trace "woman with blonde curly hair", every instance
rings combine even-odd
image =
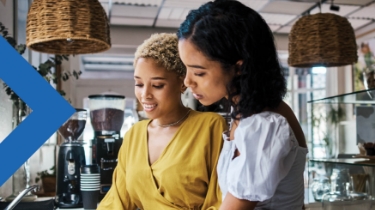
[[[186,72],[186,69],[179,57],[177,35],[162,33],[153,35],[139,46],[135,54],[134,68],[135,94],[149,119],[136,123],[125,135],[118,159],[118,164],[113,176],[113,182],[110,190],[100,204],[98,209],[134,210],[138,208],[143,210],[194,209],[217,209],[221,202],[221,194],[217,182],[216,166],[222,145],[221,134],[226,128],[226,121],[216,113],[199,112],[189,109],[182,104],[181,95],[186,89],[183,83]]]

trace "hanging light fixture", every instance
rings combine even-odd
[[[293,26],[289,35],[289,55],[288,62],[290,66],[304,68],[318,66],[323,66],[328,67],[350,65],[356,62],[358,58],[357,51],[357,47],[353,28],[346,18],[330,13],[319,13],[317,14],[304,16],[297,21]]]
[[[96,53],[108,50],[111,46],[109,23],[106,13],[98,0],[33,0],[27,16],[26,37],[26,43],[27,47],[35,51],[52,54],[81,54]]]

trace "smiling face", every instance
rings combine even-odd
[[[135,94],[138,100],[142,105],[145,112],[148,118],[152,119],[156,119],[160,117],[164,117],[170,115],[173,111],[178,109],[181,104],[181,92],[185,89],[183,86],[183,79],[179,77],[177,73],[172,71],[168,71],[157,63],[153,58],[139,58],[135,66],[134,78],[135,80]]]
[[[233,77],[232,73],[228,74],[225,72],[220,63],[220,62],[211,60],[195,47],[195,45],[188,40],[183,39],[179,41],[179,52],[181,59],[185,65],[187,69],[186,76],[184,82],[186,86],[190,88],[193,93],[194,97],[198,100],[204,105],[210,105],[218,101],[224,97],[228,97],[228,95],[226,87]]]

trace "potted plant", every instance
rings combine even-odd
[[[38,183],[40,180],[41,182],[42,188],[45,194],[55,193],[56,187],[56,174],[55,165],[48,170],[37,172],[37,176],[35,179],[35,183]]]

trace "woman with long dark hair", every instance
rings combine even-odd
[[[181,25],[177,33],[179,40],[179,51],[181,58],[187,69],[184,84],[190,88],[197,100],[204,105],[209,105],[226,97],[231,104],[231,113],[232,121],[230,131],[223,133],[224,145],[218,163],[218,176],[223,198],[221,209],[302,209],[304,204],[304,184],[303,173],[306,160],[307,148],[304,134],[298,121],[290,107],[282,100],[286,93],[286,81],[279,63],[272,33],[264,19],[254,10],[237,1],[229,0],[217,0],[203,5],[198,9],[190,11],[186,19]]]

